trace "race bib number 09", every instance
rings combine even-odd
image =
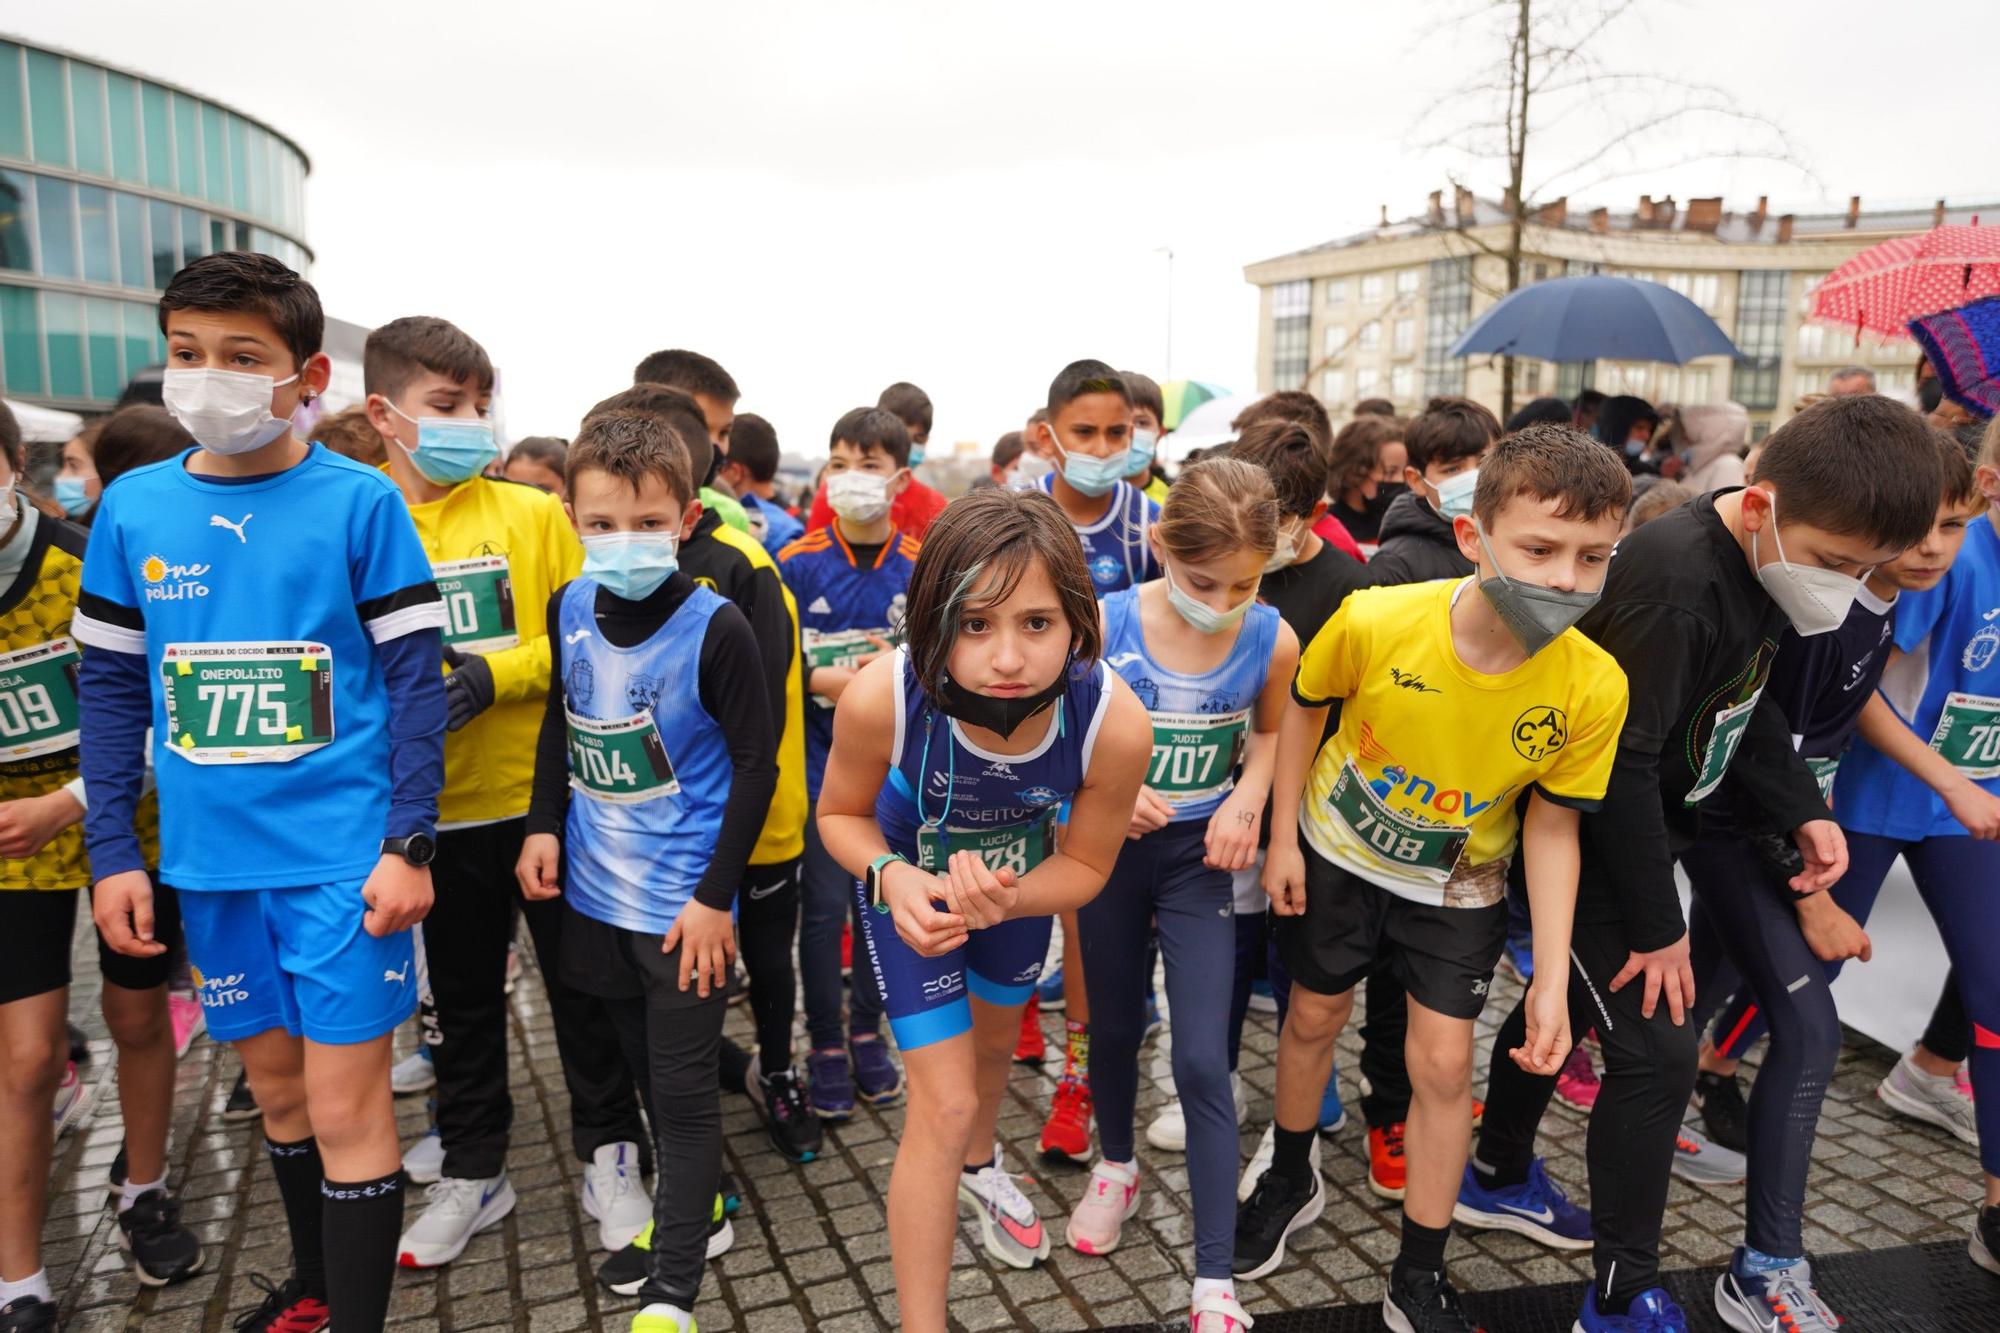
[[[1018,877],[1033,869],[1054,852],[1054,816],[1053,812],[1031,825],[972,830],[919,828],[917,842],[918,868],[934,873],[943,873],[950,854],[963,850],[975,850],[991,871],[1010,870]]]
[[[2000,776],[2000,699],[1957,692],[1948,695],[1938,723],[1930,742],[1932,748],[1968,777],[1979,780]]]
[[[1184,804],[1219,794],[1233,786],[1233,777],[1244,747],[1249,709],[1211,715],[1153,712],[1153,745],[1146,783],[1171,803]]]
[[[1350,759],[1337,776],[1326,800],[1340,821],[1379,858],[1390,865],[1418,872],[1443,883],[1450,876],[1465,848],[1469,836],[1466,829],[1419,824],[1393,810],[1376,795]]]
[[[572,787],[591,799],[617,804],[637,804],[680,793],[680,788],[652,715],[650,710],[616,721],[603,721],[567,714]]]
[[[487,556],[432,565],[434,578],[447,612],[446,644],[461,651],[486,652],[517,646],[520,641],[517,630],[514,599],[509,562],[505,556]]]
[[[170,751],[196,764],[288,762],[330,743],[334,737],[331,651],[322,644],[238,643],[168,644],[160,664]]]
[[[0,762],[24,760],[75,748],[78,732],[77,682],[80,658],[74,642],[66,636],[0,656]]]

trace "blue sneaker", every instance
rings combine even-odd
[[[855,1107],[855,1087],[846,1049],[835,1048],[814,1048],[807,1054],[806,1069],[812,1114],[823,1120],[845,1120],[851,1117]]]
[[[1332,1137],[1346,1127],[1348,1118],[1341,1099],[1338,1086],[1338,1070],[1336,1065],[1331,1071],[1325,1088],[1319,1113],[1318,1128],[1320,1135]]]
[[[1736,1248],[1729,1268],[1716,1280],[1715,1307],[1719,1316],[1732,1329],[1764,1330],[1781,1326],[1789,1333],[1837,1333],[1843,1321],[1833,1313],[1813,1286],[1811,1266],[1807,1259],[1756,1272],[1746,1272],[1746,1248]]]
[[[1504,957],[1510,968],[1523,983],[1531,982],[1534,969],[1532,945],[1532,936],[1526,932],[1517,933],[1510,930],[1506,939]]]
[[[1040,1006],[1043,1010],[1060,1011],[1065,1008],[1064,987],[1064,975],[1062,966],[1059,961],[1054,967],[1046,971],[1038,983],[1037,991]]]
[[[1591,1221],[1589,1211],[1576,1207],[1547,1175],[1542,1159],[1536,1158],[1531,1164],[1527,1180],[1520,1184],[1488,1190],[1482,1185],[1474,1168],[1468,1163],[1453,1214],[1455,1221],[1474,1228],[1514,1231],[1557,1250],[1585,1250],[1592,1246]],[[1606,1324],[1606,1328],[1626,1326]]]
[[[1608,1315],[1597,1311],[1594,1284],[1573,1327],[1574,1333],[1687,1333],[1688,1326],[1685,1315],[1663,1288],[1651,1288],[1634,1297],[1626,1314]]]
[[[861,1099],[877,1107],[892,1104],[903,1092],[903,1077],[878,1034],[858,1033],[851,1037],[848,1050],[852,1060],[856,1090]]]

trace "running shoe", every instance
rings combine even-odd
[[[239,1072],[221,1112],[221,1119],[226,1123],[242,1123],[257,1119],[261,1116],[261,1110],[247,1081],[247,1073]]]
[[[1588,1112],[1593,1108],[1601,1089],[1601,1081],[1587,1048],[1580,1042],[1573,1046],[1557,1076],[1555,1096],[1565,1104],[1578,1110]]]
[[[878,1107],[890,1106],[901,1097],[903,1090],[903,1074],[889,1054],[889,1048],[877,1033],[853,1033],[850,1038],[848,1053],[852,1063],[857,1094],[861,1100]]]
[[[1168,1152],[1186,1152],[1186,1128],[1185,1113],[1180,1101],[1177,1097],[1167,1103],[1148,1125],[1145,1132],[1146,1141],[1157,1150]],[[1232,1072],[1231,1077],[1233,1106],[1237,1125],[1241,1126],[1247,1113],[1247,1101],[1240,1073]]]
[[[640,1233],[628,1244],[601,1264],[596,1275],[598,1283],[620,1296],[633,1296],[638,1294],[648,1277],[653,1226],[650,1220]],[[705,1257],[712,1260],[729,1251],[733,1245],[733,1226],[725,1214],[722,1197],[719,1193],[715,1199]]]
[[[1983,1207],[1977,1213],[1969,1244],[1970,1257],[1976,1266],[2000,1276],[2000,1205]]]
[[[503,994],[512,995],[523,972],[523,964],[517,944],[509,943],[503,975]]]
[[[164,1286],[200,1273],[205,1258],[199,1240],[192,1231],[180,1223],[180,1202],[162,1187],[143,1192],[129,1207],[116,1215],[119,1247],[131,1256],[136,1277],[143,1286]]]
[[[1039,1065],[1046,1057],[1047,1045],[1045,1036],[1040,1025],[1040,1006],[1038,993],[1031,992],[1022,1012],[1021,1026],[1013,1056],[1016,1062],[1031,1065]]]
[[[1251,981],[1248,1008],[1250,1012],[1270,1014],[1275,1014],[1278,1008],[1274,992],[1268,979],[1258,978]]]
[[[1693,1184],[1706,1185],[1727,1185],[1741,1182],[1747,1177],[1747,1160],[1743,1154],[1712,1142],[1691,1126],[1683,1125],[1678,1129],[1672,1166],[1673,1174]]]
[[[402,1156],[402,1166],[404,1173],[412,1183],[426,1185],[437,1183],[442,1177],[445,1154],[439,1131],[434,1123]]]
[[[1239,1180],[1237,1195],[1239,1203],[1247,1202],[1270,1165],[1274,1154],[1274,1124],[1267,1126],[1252,1157]],[[1310,1162],[1315,1174],[1322,1169],[1321,1140],[1315,1135],[1310,1148]]]
[[[993,1161],[976,1172],[959,1172],[958,1201],[971,1207],[979,1223],[983,1246],[992,1257],[1015,1268],[1026,1269],[1049,1256],[1051,1245],[1038,1213],[1001,1165],[1001,1147],[996,1141]]]
[[[1067,1074],[1059,1080],[1052,1101],[1051,1111],[1040,1136],[1039,1149],[1044,1159],[1065,1159],[1082,1165],[1090,1161],[1092,1101],[1087,1079]]]
[[[1454,1221],[1476,1229],[1503,1230],[1520,1233],[1552,1249],[1583,1250],[1592,1247],[1590,1212],[1575,1206],[1547,1174],[1543,1160],[1538,1157],[1531,1162],[1526,1180],[1519,1184],[1489,1188],[1482,1184],[1474,1167],[1468,1163],[1453,1214]]]
[[[237,1317],[234,1327],[239,1333],[318,1333],[329,1326],[329,1311],[325,1298],[308,1294],[303,1283],[294,1276],[277,1285],[261,1273],[250,1273],[247,1278],[252,1285],[265,1293],[265,1298],[259,1306]]]
[[[1400,1200],[1404,1198],[1406,1186],[1406,1165],[1404,1140],[1405,1122],[1396,1122],[1390,1125],[1369,1129],[1368,1140],[1370,1160],[1368,1182],[1370,1192],[1383,1199]]]
[[[1978,1147],[1978,1136],[1974,1105],[1968,1083],[1962,1088],[1956,1076],[1934,1076],[1920,1069],[1907,1052],[1876,1087],[1876,1095],[1885,1104],[1898,1113],[1945,1130],[1966,1144]]]
[[[1066,1229],[1066,1240],[1071,1247],[1081,1253],[1097,1256],[1107,1255],[1117,1248],[1123,1223],[1133,1215],[1139,1205],[1139,1174],[1136,1164],[1122,1165],[1100,1160],[1093,1169],[1083,1196],[1071,1214]]]
[[[591,1163],[585,1168],[585,1182],[581,1198],[582,1211],[599,1222],[600,1247],[608,1252],[619,1252],[650,1224],[653,1210],[651,1194],[642,1185],[639,1145],[628,1141],[603,1145],[596,1149]]]
[[[111,1202],[114,1206],[122,1198],[123,1188],[128,1177],[129,1166],[127,1146],[121,1141],[120,1150],[107,1170],[106,1186]]]
[[[1294,1180],[1266,1170],[1247,1200],[1239,1206],[1232,1269],[1238,1279],[1261,1278],[1284,1263],[1287,1237],[1315,1221],[1325,1209],[1325,1193],[1319,1170],[1315,1166],[1304,1180]]]
[[[205,1030],[205,1011],[199,1000],[193,996],[170,990],[168,997],[169,1016],[174,1038],[177,1059],[185,1056],[196,1037]]]
[[[501,1222],[517,1203],[514,1190],[504,1172],[493,1179],[471,1180],[446,1177],[427,1187],[428,1205],[413,1225],[405,1231],[398,1243],[398,1265],[407,1268],[430,1268],[449,1264],[461,1254],[474,1235]]]
[[[753,1055],[745,1084],[749,1098],[763,1117],[771,1144],[789,1160],[802,1163],[814,1161],[823,1147],[823,1131],[817,1117],[812,1113],[807,1095],[796,1073],[789,1068],[767,1076],[762,1074],[758,1057]]]
[[[1618,1315],[1599,1313],[1598,1308],[1594,1283],[1573,1327],[1573,1333],[1688,1333],[1687,1317],[1663,1288],[1652,1288],[1640,1293],[1632,1299],[1627,1313]]]
[[[840,1047],[814,1049],[808,1052],[806,1067],[812,1113],[823,1120],[845,1121],[851,1117],[855,1108],[855,1092],[853,1075],[847,1050]]]
[[[1702,1071],[1698,1073],[1691,1100],[1700,1113],[1706,1135],[1715,1144],[1738,1153],[1748,1153],[1747,1107],[1740,1082],[1735,1076]]]
[[[52,1107],[53,1135],[58,1138],[83,1120],[89,1109],[92,1097],[92,1087],[81,1080],[74,1060],[66,1064],[65,1075],[55,1091]]]
[[[1531,933],[1524,932],[1518,933],[1511,931],[1507,935],[1502,957],[1502,961],[1518,980],[1525,985],[1532,981],[1534,969]]]
[[[428,1045],[419,1045],[412,1054],[393,1064],[391,1072],[391,1091],[398,1096],[412,1095],[433,1090],[437,1082],[431,1053]]]
[[[1786,1333],[1838,1333],[1842,1320],[1832,1312],[1814,1288],[1810,1263],[1805,1258],[1784,1267],[1756,1273],[1744,1273],[1745,1249],[1737,1247],[1730,1266],[1715,1281],[1715,1310],[1724,1323],[1739,1333],[1769,1333],[1776,1328]]]
[[[1042,1010],[1053,1012],[1064,1010],[1066,1003],[1064,992],[1064,978],[1062,965],[1059,961],[1054,967],[1047,970],[1038,982],[1036,992]]]
[[[55,1333],[58,1328],[58,1307],[55,1302],[32,1296],[23,1296],[0,1307],[0,1333]]]
[[[1383,1323],[1394,1333],[1483,1333],[1464,1313],[1458,1293],[1443,1273],[1392,1268],[1385,1290],[1382,1308]]]
[[[697,1324],[693,1315],[680,1307],[666,1303],[650,1303],[633,1315],[629,1325],[629,1333],[697,1333]]]
[[[1232,1295],[1213,1292],[1192,1303],[1190,1310],[1190,1333],[1245,1333],[1255,1322]]]
[[[1338,1070],[1336,1065],[1330,1072],[1323,1094],[1318,1121],[1318,1130],[1321,1135],[1331,1137],[1339,1133],[1348,1124],[1348,1117],[1341,1100],[1338,1085]]]

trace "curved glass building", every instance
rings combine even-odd
[[[186,261],[228,249],[266,251],[303,273],[312,257],[303,240],[303,189],[310,162],[296,144],[260,122],[180,88],[56,50],[0,38],[0,383],[8,397],[76,411],[109,409],[132,374],[165,358],[154,306],[162,287]]]

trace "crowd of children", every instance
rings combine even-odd
[[[1668,1176],[1748,1180],[1743,1238],[1713,1296],[1730,1328],[1832,1333],[1801,1234],[1813,1133],[1842,1038],[1830,980],[1871,948],[1865,921],[1893,860],[1904,857],[1955,966],[1930,1033],[1881,1086],[1884,1101],[1981,1149],[1971,1261],[2000,1269],[2000,696],[1980,692],[2000,652],[2000,427],[1972,447],[1882,396],[1831,397],[1791,417],[1733,484],[1637,509],[1625,417],[1594,439],[1561,404],[1508,422],[1459,397],[1404,420],[1371,403],[1339,430],[1310,395],[1274,393],[1238,418],[1236,442],[1163,477],[1159,386],[1096,360],[1069,363],[972,493],[950,502],[918,479],[932,402],[905,382],[833,422],[823,477],[801,515],[777,497],[778,439],[721,365],[688,350],[652,353],[574,432],[497,446],[488,354],[446,319],[396,318],[367,337],[361,406],[318,421],[331,370],[314,289],[273,258],[227,252],[191,262],[163,293],[164,409],[125,408],[37,501],[14,422],[0,409],[0,919],[10,943],[0,994],[0,1333],[49,1333],[59,1312],[39,1255],[53,1132],[76,1106],[65,1019],[78,897],[93,915],[126,1140],[110,1179],[120,1244],[144,1284],[181,1282],[210,1264],[167,1179],[180,958],[213,1039],[235,1046],[284,1209],[293,1265],[238,1327],[268,1333],[381,1328],[397,1268],[446,1266],[510,1212],[507,1001],[525,921],[567,1090],[579,1209],[596,1223],[603,1286],[640,1300],[633,1333],[694,1333],[705,1264],[732,1244],[721,1096],[747,1096],[778,1154],[809,1163],[861,1104],[906,1103],[886,1211],[900,1327],[941,1332],[961,1208],[993,1260],[1027,1269],[1055,1243],[1005,1162],[995,1128],[1013,1060],[1043,1057],[1042,1009],[1062,1009],[1067,1046],[1040,1148],[1091,1168],[1062,1243],[1103,1257],[1155,1187],[1137,1152],[1141,1047],[1167,1009],[1173,1096],[1143,1136],[1185,1162],[1192,1333],[1250,1329],[1236,1283],[1271,1273],[1326,1204],[1319,1143],[1346,1123],[1332,1053],[1361,988],[1368,1187],[1403,1210],[1380,1316],[1397,1333],[1472,1333],[1444,1256],[1453,1223],[1594,1253],[1581,1333],[1687,1328],[1658,1274]],[[1275,1108],[1245,1169],[1241,1031],[1260,1002],[1279,1013]],[[1534,1143],[1555,1095],[1590,1109],[1587,1207],[1548,1175]],[[1485,1100],[1474,1098],[1475,1025],[1503,959],[1528,983],[1494,1039]],[[405,1150],[392,1095],[430,1090],[432,1127]],[[749,1001],[752,1050],[722,1035],[734,990]],[[1770,1048],[1746,1103],[1736,1061],[1768,1029]],[[392,1034],[415,1016],[418,1054],[391,1069]]]

